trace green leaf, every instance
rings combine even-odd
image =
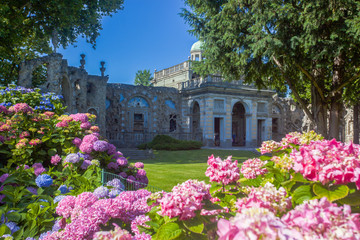
[[[58,151],[54,148],[48,150],[48,155],[50,156],[54,156],[57,152]]]
[[[202,232],[204,228],[204,224],[202,220],[198,216],[183,222],[186,228],[195,233],[202,233]]]
[[[342,204],[346,204],[352,206],[360,206],[360,191],[356,191],[353,193],[348,194],[345,198],[340,199],[339,202]]]
[[[301,185],[301,186],[295,189],[292,195],[292,199],[296,204],[300,204],[307,200],[310,200],[312,197],[311,186],[309,185]]]
[[[181,235],[182,231],[177,223],[171,222],[172,223],[167,223],[161,226],[158,231],[156,238],[156,239],[161,240],[170,240],[175,239]]]
[[[312,181],[306,180],[308,179],[305,179],[301,173],[295,173],[293,176],[292,180],[294,181],[306,183],[310,183]]]
[[[327,197],[327,199],[331,202],[344,198],[348,195],[349,191],[349,188],[345,185],[332,185],[328,187],[325,186],[320,183],[316,183],[313,187],[313,191],[317,196],[322,197]]]
[[[11,234],[11,230],[4,224],[5,225],[1,225],[0,228],[0,236],[7,234]]]
[[[265,161],[271,160],[273,158],[270,156],[263,155],[259,157],[260,160]]]

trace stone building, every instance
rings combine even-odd
[[[68,66],[67,61],[63,59],[61,54],[54,54],[22,63],[19,79],[19,84],[26,87],[32,87],[32,74],[37,67],[44,66],[47,71],[47,78],[45,83],[40,86],[42,90],[63,94],[68,113],[89,112],[97,115],[97,123],[109,140],[120,147],[134,147],[142,143],[150,141],[158,134],[165,134],[180,139],[202,141],[204,145],[225,147],[238,146],[254,147],[259,145],[262,141],[271,139],[280,140],[288,132],[294,131],[309,130],[303,111],[292,99],[278,97],[272,89],[263,89],[259,90],[253,86],[245,84],[240,80],[225,82],[220,75],[211,75],[204,78],[200,77],[194,73],[191,67],[193,61],[202,61],[201,42],[197,42],[191,47],[189,59],[177,65],[158,71],[154,72],[153,86],[149,87],[107,83],[109,77],[104,75],[105,69],[104,62],[101,62],[101,77],[88,74],[85,69],[85,55],[81,55],[80,66],[74,67]],[[352,135],[352,112],[348,109],[344,116],[345,121],[342,128],[342,135],[345,140],[350,140]]]

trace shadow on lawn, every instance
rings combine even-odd
[[[182,164],[203,163],[207,163],[208,157],[212,155],[212,154],[216,157],[220,156],[223,160],[227,158],[227,156],[232,156],[232,160],[238,160],[239,163],[244,161],[248,159],[260,156],[261,155],[250,151],[234,150],[227,150],[201,149],[199,150],[177,151],[154,151],[155,158],[151,159],[141,160],[145,163],[150,164]]]

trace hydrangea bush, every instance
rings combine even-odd
[[[137,163],[137,167],[130,165],[122,153],[117,151],[115,146],[109,143],[99,134],[100,130],[98,126],[94,125],[95,115],[81,113],[68,115],[62,115],[65,109],[61,101],[62,97],[49,93],[41,94],[38,89],[29,89],[13,86],[5,88],[0,88],[0,156],[1,160],[0,179],[0,214],[2,218],[0,226],[0,236],[9,234],[16,239],[38,238],[40,234],[51,230],[55,222],[56,205],[68,196],[79,196],[85,192],[91,192],[95,190],[96,198],[114,198],[125,190],[124,183],[114,180],[101,189],[101,169],[111,172],[131,181],[138,180],[147,185],[148,181],[143,163]],[[79,214],[83,209],[77,208]],[[57,230],[60,227],[57,220]]]

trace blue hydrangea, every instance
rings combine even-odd
[[[66,185],[62,185],[57,189],[60,190],[61,194],[65,194],[69,192],[70,192]]]
[[[107,195],[109,194],[109,189],[103,186],[99,186],[101,187],[96,188],[93,193],[95,193],[93,194],[99,198],[103,198],[108,196]]]
[[[53,181],[51,177],[47,174],[42,174],[37,177],[35,181],[38,187],[50,187],[48,186],[52,185]]]
[[[28,237],[24,240],[35,240],[37,239],[30,237]]]
[[[122,191],[120,189],[114,188],[115,189],[111,189],[108,195],[110,198],[114,198],[119,195]]]
[[[72,153],[68,155],[67,156],[64,161],[64,163],[71,162],[71,163],[75,163],[79,162],[80,158],[78,154]]]
[[[62,195],[58,195],[60,196],[56,196],[53,201],[55,203],[59,202],[63,199],[67,197],[68,196]]]
[[[20,229],[19,225],[18,227],[17,224],[14,222],[8,222],[4,224],[10,229],[12,234]]]
[[[52,228],[53,233],[54,232],[58,232],[61,228],[59,222],[60,224],[60,220],[56,220]]]
[[[108,182],[107,181],[107,186],[111,186],[120,190],[124,190],[125,188],[124,184],[122,183],[120,179],[116,178],[112,180]]]

